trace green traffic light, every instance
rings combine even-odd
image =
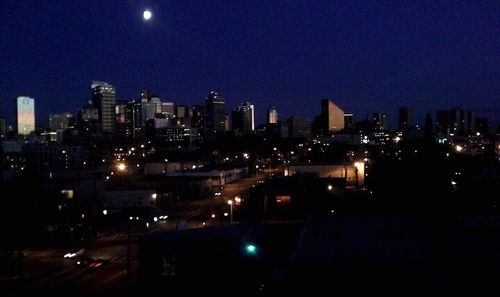
[[[257,251],[257,249],[255,245],[251,244],[250,244],[246,246],[246,249],[247,253],[251,254],[255,254]]]

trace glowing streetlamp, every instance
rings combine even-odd
[[[117,170],[118,168],[118,171],[122,172],[125,172],[127,168],[126,164],[124,163],[118,163],[116,166]]]
[[[233,202],[232,200],[228,200],[227,202],[230,206],[230,223],[234,222],[233,221]]]

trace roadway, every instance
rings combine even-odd
[[[119,294],[124,296],[133,289],[137,279],[137,246],[138,238],[147,233],[175,230],[181,220],[185,221],[184,228],[198,228],[229,223],[229,216],[223,217],[224,212],[229,213],[230,209],[227,201],[238,196],[244,199],[248,196],[249,189],[259,181],[269,178],[270,172],[252,176],[224,186],[220,196],[207,197],[203,199],[178,204],[170,210],[169,219],[151,223],[147,229],[145,222],[132,220],[130,224],[131,243],[130,247],[131,257],[131,274],[127,275],[127,250],[128,228],[127,224],[117,225],[101,232],[97,238],[87,242],[84,254],[95,259],[108,259],[109,263],[96,268],[90,267],[76,267],[74,258],[68,259],[63,257],[66,253],[77,251],[60,248],[48,249],[29,249],[24,251],[23,272],[22,282],[11,292],[2,296],[16,295],[21,296],[40,295],[41,292],[54,293],[67,293],[73,295],[100,295]],[[233,220],[238,220],[236,215]],[[213,213],[216,217],[212,218]]]

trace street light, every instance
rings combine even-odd
[[[257,253],[257,247],[253,244],[248,244],[245,246],[245,250],[247,254],[249,254],[253,255]]]
[[[126,164],[124,163],[118,163],[116,167],[120,172],[125,172],[126,168]]]
[[[233,202],[232,200],[228,200],[227,202],[230,206],[230,221],[232,224],[233,220]]]

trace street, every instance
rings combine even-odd
[[[180,203],[169,210],[169,218],[165,220],[159,220],[146,226],[145,222],[133,218],[130,222],[130,276],[127,272],[127,251],[128,229],[127,223],[110,227],[105,230],[101,230],[98,237],[87,241],[83,254],[94,259],[103,259],[109,261],[97,267],[80,267],[75,264],[76,258],[64,258],[65,254],[77,251],[60,248],[44,249],[27,249],[23,251],[22,278],[15,280],[9,280],[9,286],[1,286],[9,291],[1,296],[24,296],[46,292],[68,293],[74,295],[75,293],[96,295],[115,294],[125,295],[133,289],[138,279],[137,270],[137,248],[138,238],[147,233],[175,230],[179,228],[179,221],[185,221],[183,228],[199,228],[229,223],[229,217],[219,217],[231,211],[227,201],[239,196],[244,199],[248,194],[249,189],[259,181],[269,177],[270,172],[246,178],[231,184],[226,184],[220,196],[209,197],[199,200]],[[237,216],[233,219],[237,222]]]

